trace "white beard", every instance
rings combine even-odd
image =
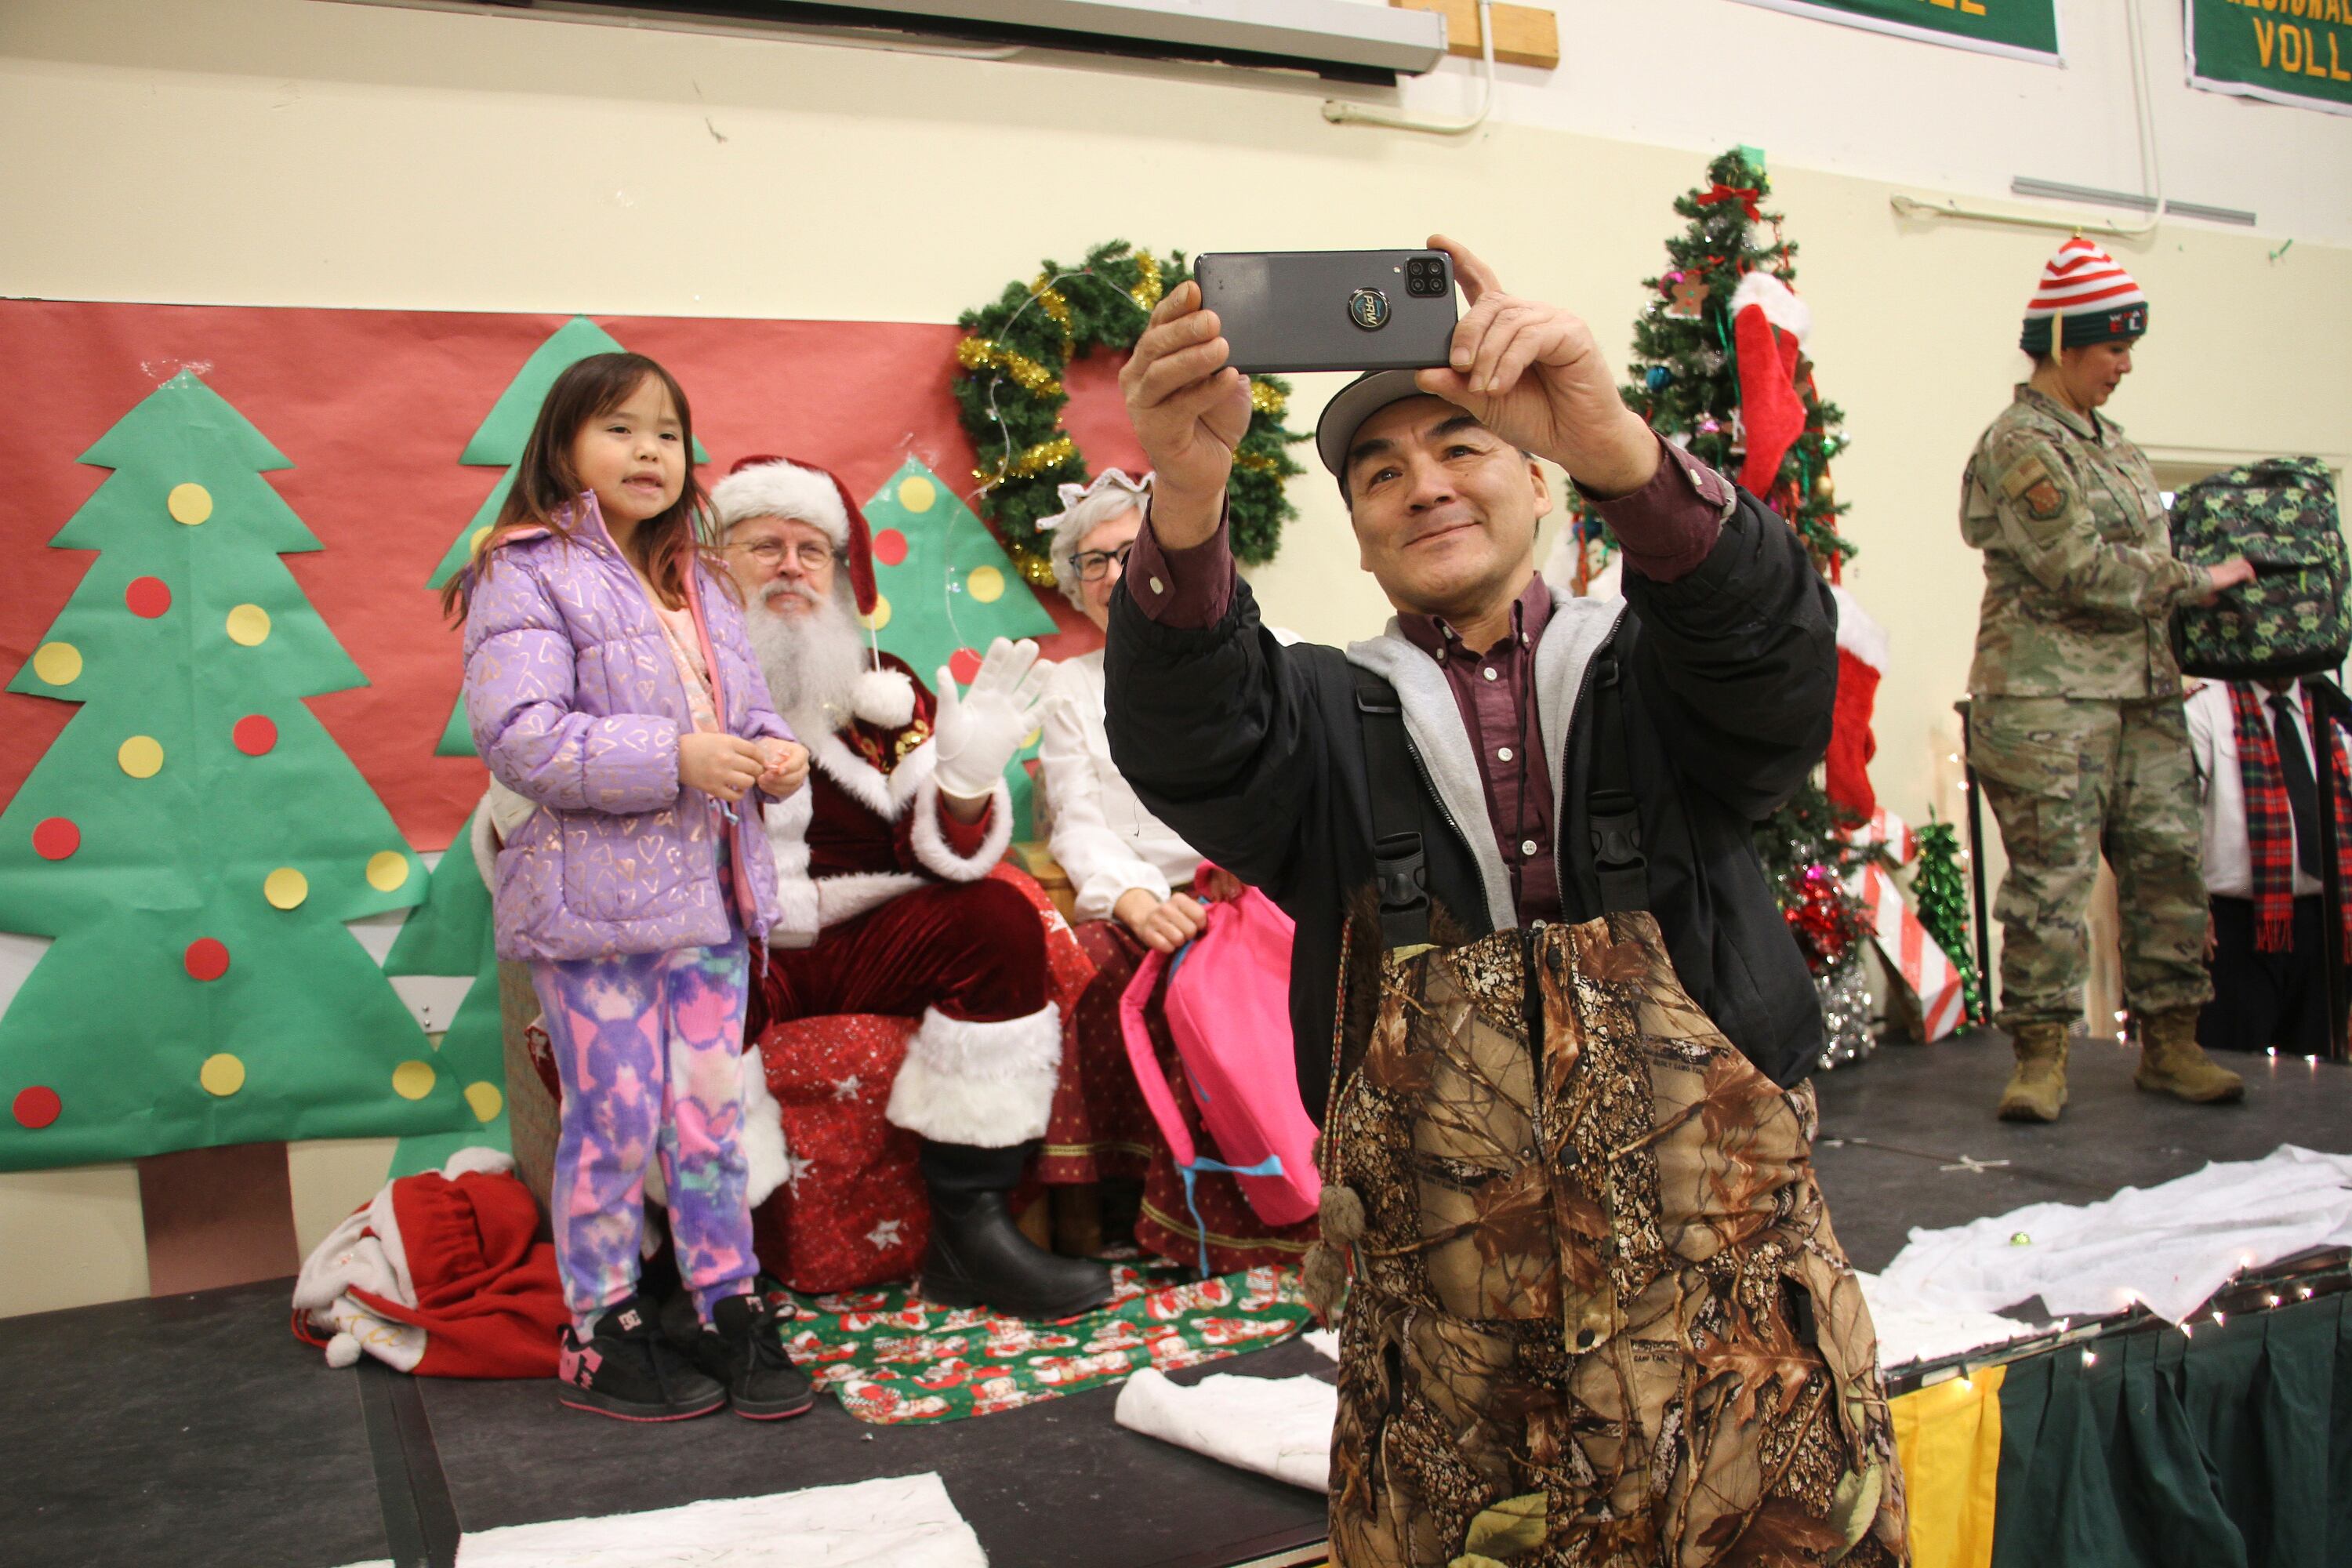
[[[854,721],[853,701],[856,684],[867,667],[864,636],[842,595],[823,598],[780,581],[748,607],[747,628],[777,710],[801,736],[811,737],[845,728]],[[785,595],[799,595],[812,606],[805,613],[778,612],[770,605]]]

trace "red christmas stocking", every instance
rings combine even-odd
[[[1740,387],[1740,416],[1748,447],[1738,482],[1759,498],[1768,496],[1787,453],[1804,427],[1805,411],[1793,380],[1801,346],[1795,336],[1773,326],[1762,305],[1751,303],[1737,312],[1734,328]]]
[[[1838,609],[1838,684],[1826,762],[1825,792],[1833,802],[1867,819],[1876,809],[1875,795],[1866,770],[1876,751],[1872,729],[1876,694],[1888,661],[1888,639],[1884,630],[1843,587],[1832,586]]]

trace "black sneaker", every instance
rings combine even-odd
[[[694,1356],[701,1370],[724,1383],[733,1413],[749,1420],[777,1420],[806,1413],[814,1402],[813,1383],[808,1373],[794,1366],[782,1342],[782,1321],[762,1296],[753,1293],[723,1298],[713,1306],[713,1321],[698,1338]]]
[[[563,1330],[559,1364],[560,1403],[574,1408],[631,1421],[656,1422],[690,1418],[709,1413],[726,1402],[726,1389],[704,1374],[661,1337],[641,1298],[635,1295],[607,1309],[596,1319],[591,1337],[583,1343],[570,1325]]]

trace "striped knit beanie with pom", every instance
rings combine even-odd
[[[2137,339],[2147,331],[2148,301],[2137,281],[2100,247],[2078,234],[2063,244],[2046,265],[2025,315],[2020,347],[2028,354],[2052,353],[2053,343],[2073,346]]]

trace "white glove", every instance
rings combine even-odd
[[[1028,638],[1013,644],[1000,637],[992,642],[972,683],[960,698],[949,668],[937,670],[938,704],[934,722],[937,783],[944,795],[967,799],[982,799],[992,794],[1009,763],[1038,726],[1050,666],[1039,663],[1036,644]]]

